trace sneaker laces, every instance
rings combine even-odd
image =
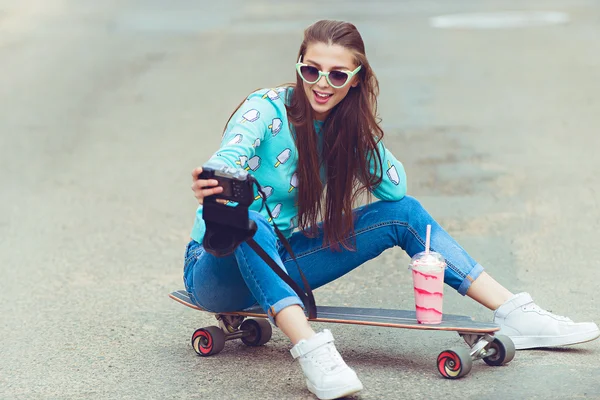
[[[329,344],[322,346],[319,348],[314,350],[310,355],[313,359],[325,369],[331,371],[340,366],[344,365],[344,362],[340,355],[336,349],[333,344],[329,343]]]
[[[552,313],[552,312],[542,309],[534,303],[531,304],[526,307],[542,315],[546,315],[554,318],[561,321],[566,322],[573,322],[570,318]]]

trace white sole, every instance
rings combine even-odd
[[[536,348],[555,347],[573,345],[588,342],[594,340],[600,337],[600,331],[596,330],[592,331],[562,336],[510,336],[510,337],[514,344],[516,350],[520,350]]]
[[[328,389],[319,389],[312,385],[310,381],[306,380],[307,388],[308,386],[309,391],[319,398],[321,400],[332,400],[351,395],[363,389],[363,384],[359,381],[346,386]]]

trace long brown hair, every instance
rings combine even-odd
[[[377,97],[379,93],[379,85],[367,59],[362,38],[356,27],[348,22],[321,20],[306,28],[297,59],[304,55],[309,45],[319,43],[339,45],[353,52],[357,65],[363,66],[358,74],[359,85],[351,88],[344,99],[331,110],[322,127],[323,144],[322,153],[318,153],[317,138],[313,122],[314,113],[303,89],[303,80],[298,76],[287,110],[288,118],[295,129],[295,139],[298,152],[297,174],[298,178],[298,225],[305,235],[312,237],[318,234],[316,223],[323,220],[323,244],[337,250],[342,246],[350,250],[353,246],[347,240],[354,231],[352,208],[363,193],[368,193],[381,182],[383,169],[377,142],[384,137],[377,114]],[[320,181],[320,169],[323,164],[326,175],[326,188]],[[370,163],[375,164],[375,174],[370,174]],[[325,189],[324,204],[322,194]]]

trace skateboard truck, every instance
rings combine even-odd
[[[226,332],[232,333],[236,332],[243,321],[245,317],[241,316],[229,315],[220,314],[216,314],[215,317],[219,322],[219,326]]]

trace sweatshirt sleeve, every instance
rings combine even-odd
[[[281,129],[281,125],[286,112],[284,103],[278,98],[274,100],[272,96],[267,96],[274,91],[262,90],[251,94],[230,119],[223,136],[219,150],[204,164],[215,166],[224,164],[231,167],[243,168],[249,171],[256,170],[260,164],[260,158],[255,155],[255,149],[264,141],[269,139],[274,131]]]
[[[405,171],[402,163],[396,159],[392,153],[384,146],[383,141],[379,141],[378,145],[378,149],[381,156],[383,172],[382,181],[372,192],[375,197],[381,200],[390,201],[396,201],[400,200],[406,195],[407,187],[407,180]],[[380,177],[382,172],[378,169],[379,166],[375,156],[370,159],[370,168],[371,174],[376,174]]]

